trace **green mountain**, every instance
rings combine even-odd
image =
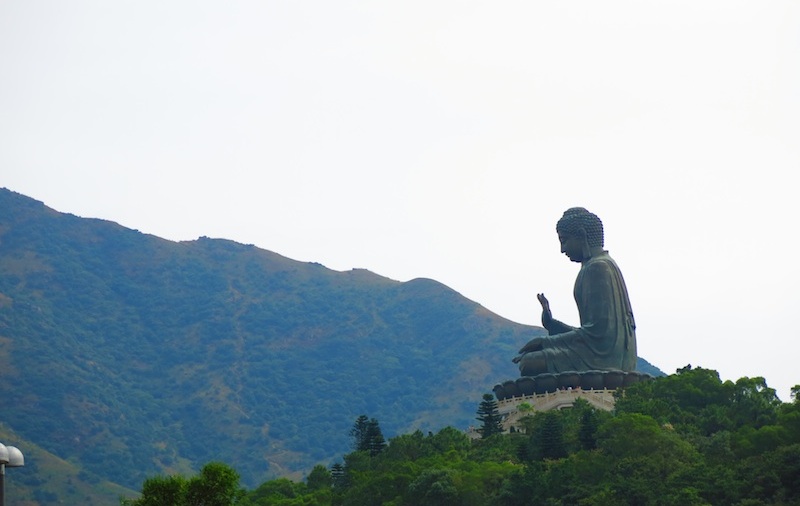
[[[672,375],[630,385],[618,398],[613,413],[594,409],[585,399],[578,399],[570,410],[532,411],[520,421],[519,431],[471,440],[462,432],[449,427],[428,436],[419,431],[391,438],[385,448],[367,446],[343,456],[344,465],[328,470],[320,466],[311,471],[305,481],[293,482],[284,478],[271,480],[245,493],[241,506],[311,505],[324,506],[411,505],[529,506],[620,505],[700,506],[717,505],[800,505],[800,386],[793,387],[793,403],[782,403],[762,377],[722,381],[715,370],[686,366]],[[224,468],[193,477],[195,490],[202,486],[207,496],[225,498],[236,488],[235,471],[224,472]],[[176,487],[164,479],[143,491],[142,501],[129,506],[146,506]],[[486,413],[496,409],[487,399]]]
[[[5,476],[5,493],[6,503],[18,506],[34,506],[50,504],[79,504],[85,506],[95,506],[118,505],[120,497],[134,497],[138,495],[138,491],[125,488],[86,472],[75,462],[59,457],[24,439],[6,427],[0,425],[0,441],[4,444],[16,446],[24,451],[25,467],[7,469]]]
[[[30,198],[2,188],[0,196],[0,397],[4,401],[0,421],[21,437],[78,466],[85,476],[138,490],[144,477],[158,473],[192,473],[210,460],[232,464],[250,487],[276,476],[298,477],[318,463],[327,464],[348,451],[346,433],[361,413],[378,419],[387,437],[416,429],[438,430],[447,425],[463,428],[474,422],[476,406],[495,383],[516,376],[510,359],[521,344],[544,330],[503,319],[438,282],[423,278],[400,283],[365,270],[337,272],[315,263],[298,262],[266,250],[221,239],[171,242],[105,221],[59,213]],[[659,372],[643,361],[640,370]]]

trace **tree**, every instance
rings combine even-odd
[[[186,491],[187,505],[192,506],[228,506],[237,504],[243,493],[239,485],[240,476],[234,469],[220,462],[211,462],[202,468],[200,474],[189,480]]]
[[[757,428],[774,423],[777,418],[778,409],[781,404],[775,390],[767,386],[765,379],[761,377],[748,378],[744,377],[736,380],[732,400],[733,406],[730,417],[740,425],[751,425]]]
[[[331,477],[331,484],[333,488],[337,489],[341,489],[346,487],[347,481],[344,467],[341,463],[337,462],[332,465],[330,473]]]
[[[541,459],[559,459],[567,456],[566,447],[564,441],[564,429],[561,412],[556,411],[548,411],[539,415],[541,418],[541,424],[533,435],[532,439],[535,455]]]
[[[367,433],[367,450],[371,456],[375,456],[384,450],[386,446],[386,441],[379,426],[378,421],[374,418],[372,418],[369,423]]]
[[[423,506],[446,506],[459,503],[458,498],[459,494],[455,484],[455,472],[450,469],[426,469],[411,483],[409,484],[407,497],[412,504]]]
[[[330,488],[332,484],[332,474],[323,465],[316,465],[309,474],[306,480],[306,484],[310,490],[316,490],[326,488]]]
[[[463,431],[458,430],[449,426],[442,429],[436,434],[428,437],[428,441],[434,450],[440,453],[445,453],[450,451],[465,452],[469,450],[472,446],[470,440]],[[395,444],[393,439],[392,444]]]
[[[142,494],[140,498],[126,503],[131,506],[161,506],[167,504],[177,506],[181,506],[186,505],[186,496],[187,480],[180,476],[158,476],[145,479],[142,488]]]
[[[379,422],[374,418],[370,419],[365,415],[360,415],[356,420],[350,434],[353,439],[353,447],[355,451],[363,451],[368,452],[371,456],[375,456],[385,448],[386,442],[379,425]]]
[[[416,430],[414,433],[397,436],[391,439],[391,443],[383,454],[385,459],[397,461],[403,460],[408,461],[414,461],[426,456],[433,452],[433,447],[430,441],[430,436],[428,440],[420,430]]]
[[[599,424],[599,418],[596,411],[590,407],[583,410],[580,415],[578,439],[582,449],[587,450],[592,450],[596,448],[596,435]]]
[[[493,395],[488,393],[483,395],[483,399],[477,411],[478,416],[476,419],[481,422],[481,427],[477,429],[482,438],[487,438],[495,434],[499,434],[503,432],[502,423],[502,418],[498,411],[497,404]]]
[[[239,485],[239,474],[232,468],[222,463],[212,462],[204,466],[199,475],[188,480],[180,476],[156,476],[145,480],[142,489],[142,495],[139,499],[122,502],[130,506],[232,506],[238,503],[244,494]]]
[[[282,504],[283,501],[293,500],[301,496],[307,491],[307,487],[301,483],[295,483],[286,478],[280,478],[268,481],[262,484],[255,490],[247,494],[247,505],[251,503],[256,505],[267,504]]]

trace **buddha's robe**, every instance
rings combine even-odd
[[[545,356],[549,372],[596,370],[616,370],[635,371],[637,358],[635,324],[626,286],[619,268],[607,252],[603,251],[583,263],[575,282],[574,293],[580,316],[580,327],[575,328],[553,319],[541,351]]]

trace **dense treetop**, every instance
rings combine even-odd
[[[282,479],[265,482],[254,490],[242,491],[235,504],[252,506],[345,505],[469,506],[578,505],[800,505],[800,397],[789,403],[780,403],[761,378],[743,378],[735,382],[722,382],[714,370],[688,367],[671,376],[636,385],[618,394],[617,409],[612,413],[593,410],[586,401],[578,401],[572,409],[534,413],[525,419],[525,432],[496,434],[472,442],[463,432],[450,428],[426,435],[419,431],[390,438],[388,446],[379,453],[357,448],[329,469],[316,465],[303,483]]]

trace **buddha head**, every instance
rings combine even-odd
[[[571,261],[580,262],[586,260],[592,256],[592,250],[604,247],[603,225],[601,221],[596,215],[581,207],[575,207],[567,210],[557,224],[556,228],[561,245],[561,251],[569,257]]]

